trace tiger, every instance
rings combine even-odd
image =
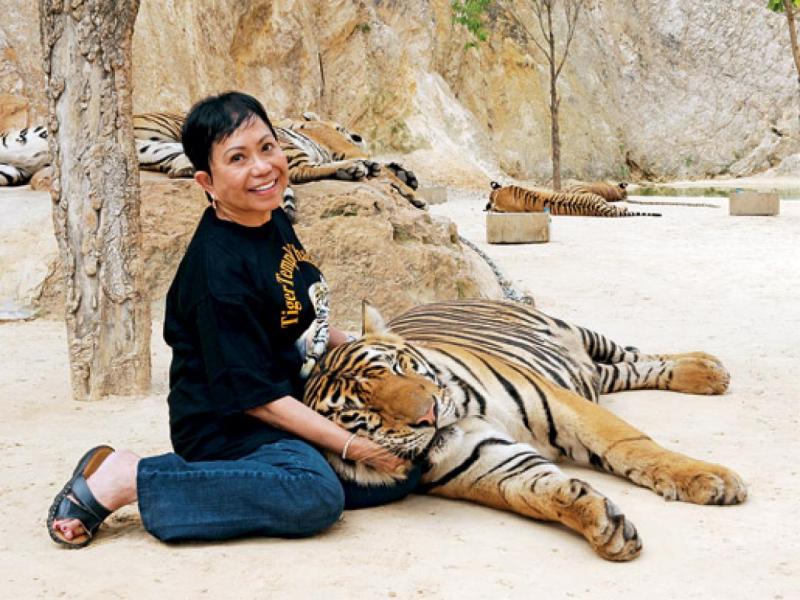
[[[302,121],[285,119],[274,127],[278,142],[287,157],[290,183],[297,184],[329,178],[353,181],[376,176],[381,173],[399,193],[417,208],[424,209],[428,206],[415,192],[419,184],[414,174],[397,163],[389,163],[383,172],[381,165],[368,159],[365,142],[361,136],[349,131],[337,123],[320,119],[315,113],[305,112]],[[160,112],[133,115],[134,135],[140,169],[161,172],[173,178],[191,177],[195,171],[184,153],[180,142],[184,116],[176,113]],[[35,172],[50,164],[46,127],[38,126],[32,129],[15,130],[0,135],[0,186],[26,184]],[[292,221],[296,221],[296,202],[293,190],[288,186],[284,196],[284,208]]]
[[[599,182],[581,183],[577,183],[569,186],[563,191],[573,194],[584,194],[589,193],[598,195],[608,202],[615,202],[627,199],[627,192],[628,182],[621,182],[617,184],[611,184],[606,182],[598,181]]]
[[[49,164],[48,130],[42,126],[12,130],[0,133],[0,186],[10,186],[23,184],[29,180],[35,172]]]
[[[612,184],[605,182],[593,182],[591,183],[576,183],[567,187],[565,191],[569,193],[593,193],[602,197],[608,202],[624,201],[629,204],[634,204],[648,206],[677,206],[698,207],[719,208],[719,205],[711,203],[701,202],[661,201],[645,201],[633,200],[628,197],[628,189],[629,184],[625,182],[621,182],[617,184]]]
[[[617,344],[601,334],[564,322],[527,305],[496,300],[467,300],[420,305],[386,323],[376,309],[365,305],[362,338],[330,349],[309,375],[303,399],[306,405],[351,432],[372,439],[386,449],[421,466],[422,474],[418,492],[479,503],[539,520],[559,522],[581,534],[600,557],[617,562],[634,559],[643,546],[635,526],[610,499],[583,480],[567,475],[555,463],[562,460],[607,471],[650,489],[665,498],[701,504],[730,505],[743,502],[748,495],[744,481],[730,469],[669,451],[598,404],[600,394],[636,389],[658,389],[697,394],[723,394],[729,385],[729,374],[718,359],[706,353],[650,354]],[[374,486],[389,484],[403,475],[388,475],[328,452],[329,463],[343,479]]]
[[[549,210],[552,215],[563,215],[617,217],[651,216],[660,217],[661,213],[641,212],[633,212],[624,207],[619,207],[608,204],[604,198],[594,193],[563,193],[540,189],[529,190],[515,185],[503,186],[492,180],[491,185],[492,189],[489,200],[484,210],[498,212],[541,212]]]

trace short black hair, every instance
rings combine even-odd
[[[262,104],[254,97],[241,92],[231,91],[214,96],[209,96],[197,102],[188,112],[182,128],[181,139],[184,151],[196,171],[210,172],[209,164],[213,144],[226,139],[245,122],[257,118],[263,121],[278,140],[275,130]]]

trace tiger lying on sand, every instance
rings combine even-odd
[[[627,199],[627,189],[628,185],[625,181],[617,184],[613,184],[598,181],[589,183],[578,183],[568,186],[564,191],[571,194],[582,194],[589,193],[598,195],[608,202],[615,202]]]
[[[596,194],[602,197],[608,202],[624,201],[629,204],[649,206],[675,206],[719,208],[719,205],[705,202],[661,201],[647,201],[631,200],[628,196],[628,184],[624,182],[613,184],[605,182],[594,182],[590,183],[575,183],[567,187],[565,191],[568,193],[591,193]]]
[[[352,181],[380,175],[389,180],[392,186],[417,208],[426,208],[426,203],[414,193],[419,183],[413,173],[394,162],[383,166],[369,159],[363,138],[332,121],[322,121],[315,113],[307,112],[303,114],[304,120],[283,120],[275,125],[279,143],[287,156],[290,183],[304,183],[328,178]],[[183,150],[180,139],[184,116],[172,113],[147,113],[134,116],[134,135],[141,169],[165,173],[171,177],[192,177],[193,169]],[[49,151],[46,127],[37,127],[0,133],[0,186],[20,185],[28,182],[37,171],[49,165]],[[284,199],[284,208],[291,219],[295,221],[296,207],[293,191],[288,187]]]
[[[583,535],[599,555],[610,560],[630,560],[639,554],[642,544],[635,528],[612,501],[584,481],[564,474],[554,463],[562,459],[608,471],[649,488],[665,498],[701,504],[729,505],[745,501],[748,492],[741,478],[729,469],[669,451],[597,404],[599,394],[634,389],[663,389],[695,394],[723,394],[730,378],[718,359],[701,352],[653,356],[620,346],[595,332],[560,321],[530,307],[505,302],[476,300],[418,306],[385,325],[375,309],[366,309],[363,338],[331,349],[312,372],[305,389],[304,402],[339,425],[423,466],[420,490],[435,495],[463,499],[543,520],[560,522]],[[377,486],[391,477],[329,453],[328,460],[343,478]]]
[[[542,212],[548,209],[552,215],[596,216],[607,217],[660,216],[660,213],[640,212],[633,212],[624,207],[609,205],[604,198],[594,193],[561,193],[540,189],[528,190],[515,185],[503,186],[493,180],[489,201],[484,210],[499,212]]]

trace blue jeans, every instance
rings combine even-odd
[[[381,504],[402,498],[414,488],[420,477],[420,469],[414,469],[408,479],[392,487],[364,487],[341,482],[322,455],[310,445],[298,439],[283,439],[262,446],[251,454],[236,460],[188,462],[173,453],[142,459],[139,463],[137,478],[139,510],[145,529],[161,541],[200,540],[222,540],[245,536],[272,536],[293,537],[313,535],[328,527],[338,520],[344,508],[359,508]]]

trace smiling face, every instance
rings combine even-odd
[[[288,167],[286,158],[267,124],[256,116],[245,122],[228,137],[213,144],[209,163],[210,173],[199,171],[195,174],[195,180],[215,199],[217,216],[247,226],[259,226],[270,220],[272,211],[281,205],[285,188],[288,184]]]

